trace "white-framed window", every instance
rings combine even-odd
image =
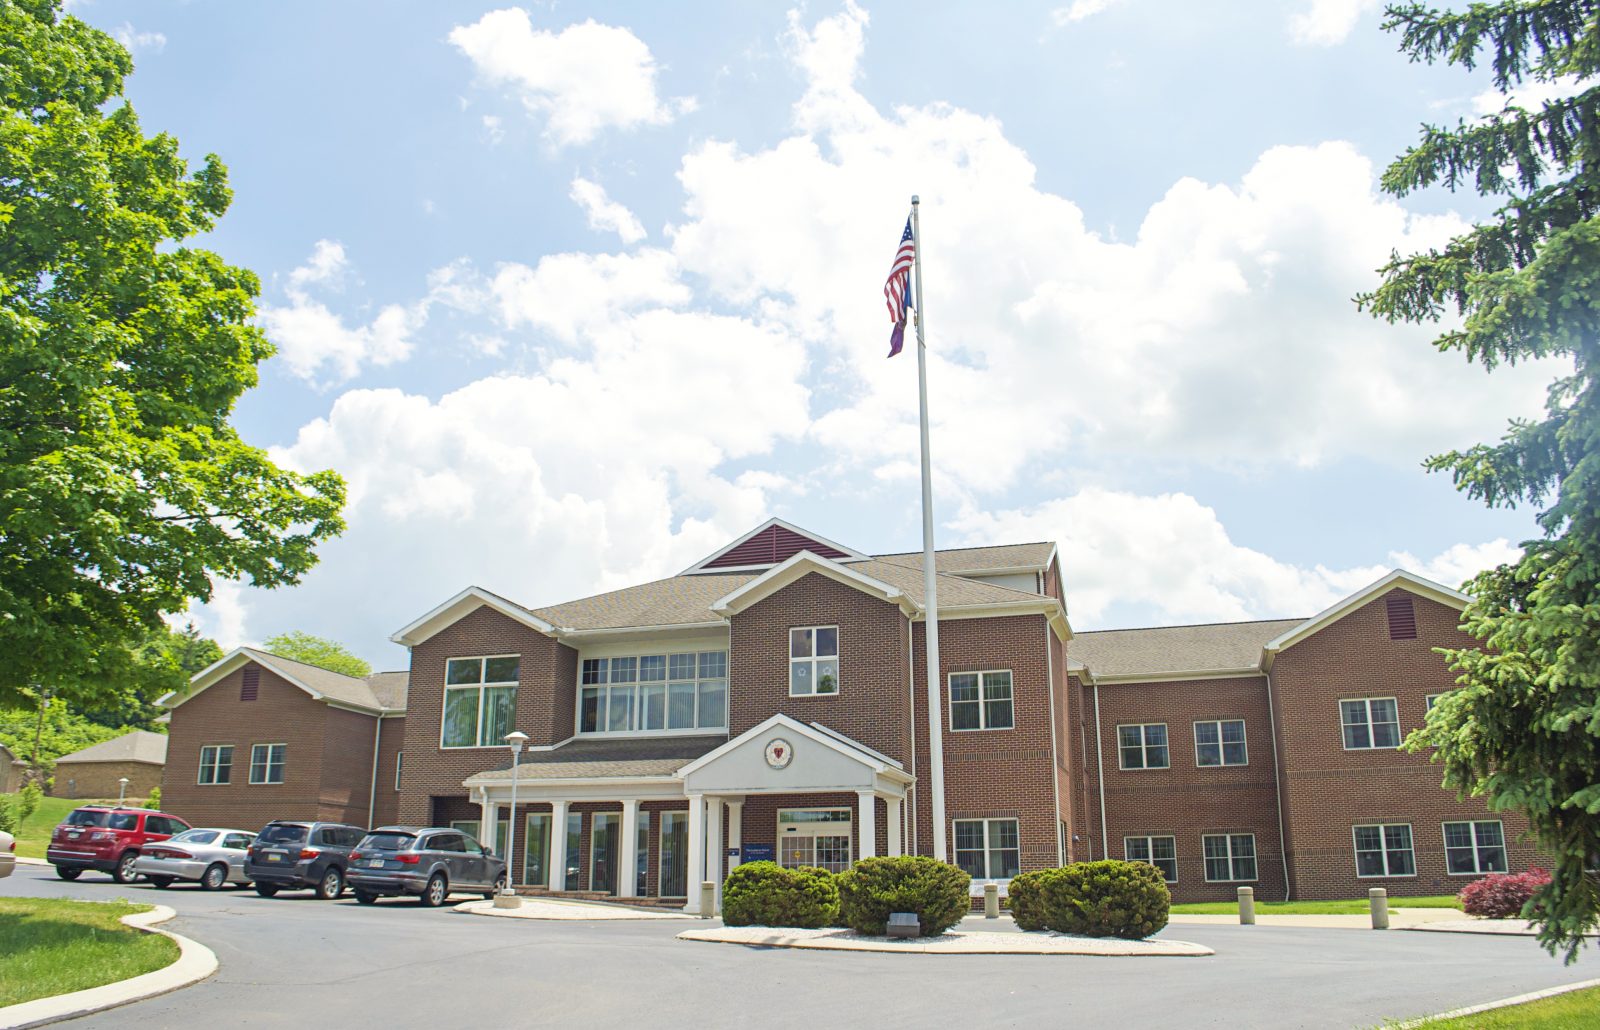
[[[1425,712],[1431,712],[1434,708],[1439,700],[1443,696],[1442,692],[1425,695]]]
[[[578,732],[584,734],[669,732],[725,729],[727,725],[728,690],[726,650],[582,659],[579,678]]]
[[[1164,880],[1169,883],[1178,883],[1178,869],[1177,865],[1175,836],[1134,836],[1124,838],[1124,860],[1132,862],[1144,862],[1153,865],[1162,872]]]
[[[1412,829],[1409,824],[1368,824],[1353,826],[1353,837],[1357,876],[1362,878],[1407,877],[1416,875]]]
[[[286,743],[273,743],[252,745],[249,784],[280,784],[284,783],[286,748]]]
[[[1500,820],[1446,822],[1442,824],[1447,864],[1447,872],[1451,875],[1477,875],[1491,873],[1503,873],[1508,871],[1503,826]]]
[[[1243,766],[1248,764],[1245,721],[1239,719],[1198,721],[1194,723],[1196,762],[1198,767]]]
[[[791,627],[789,634],[789,696],[833,695],[839,692],[839,635],[837,626]]]
[[[198,785],[226,785],[231,783],[231,769],[234,749],[233,745],[210,745],[201,747],[198,777]]]
[[[1401,742],[1396,699],[1392,697],[1340,700],[1340,708],[1344,750],[1399,748]]]
[[[1121,725],[1117,726],[1119,747],[1119,768],[1125,770],[1165,769],[1170,767],[1167,726],[1163,723]]]
[[[1006,729],[1014,728],[1012,677],[1011,670],[950,673],[949,678],[951,729],[955,731]]]
[[[519,674],[519,655],[498,655],[447,659],[440,748],[502,747],[504,736],[513,730]]]
[[[986,880],[1010,879],[1020,873],[1020,841],[1018,820],[1012,819],[974,819],[970,820],[954,820],[955,850],[956,864],[975,879]]]
[[[395,771],[395,790],[399,791],[401,788],[403,763],[403,752],[397,752],[396,756]]]
[[[1249,882],[1258,880],[1255,841],[1255,835],[1248,834],[1203,835],[1202,840],[1205,869],[1205,879],[1209,882]]]

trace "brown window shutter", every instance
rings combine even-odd
[[[1416,639],[1418,635],[1414,608],[1411,596],[1401,591],[1389,595],[1386,599],[1387,614],[1390,639],[1395,640]]]
[[[249,665],[243,671],[240,697],[240,701],[257,701],[260,679],[260,669],[253,665]]]

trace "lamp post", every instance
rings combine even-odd
[[[126,788],[130,781],[126,776],[119,778],[119,796],[118,803],[119,807],[124,803]]]
[[[503,738],[511,750],[513,759],[511,787],[511,803],[506,845],[507,866],[506,884],[500,895],[506,899],[499,907],[515,907],[516,901],[514,886],[515,839],[517,808],[517,783],[520,754],[529,738],[527,734],[514,730]]]

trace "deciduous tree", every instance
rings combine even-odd
[[[372,672],[370,664],[337,642],[300,631],[291,631],[267,639],[264,644],[265,649],[281,656],[314,665],[350,676],[365,677]]]

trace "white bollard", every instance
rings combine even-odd
[[[1390,924],[1386,888],[1369,888],[1369,900],[1372,929],[1388,929]]]
[[[1000,912],[998,885],[993,883],[984,884],[984,915],[986,919],[998,919]]]
[[[1237,890],[1239,921],[1241,925],[1255,925],[1256,918],[1253,894],[1253,887],[1239,887]]]
[[[716,886],[713,881],[703,881],[701,885],[701,900],[700,915],[709,918],[717,915],[715,900]]]

